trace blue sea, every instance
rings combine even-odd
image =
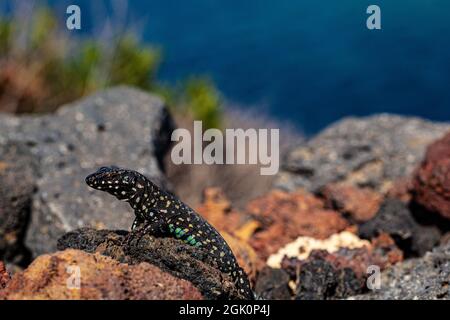
[[[115,21],[123,20],[138,27],[142,34],[142,41],[162,46],[165,60],[159,72],[159,79],[174,83],[193,74],[208,75],[213,79],[227,100],[244,108],[258,108],[275,118],[289,121],[307,134],[312,134],[340,118],[351,115],[360,116],[383,112],[420,116],[434,120],[450,120],[450,0],[391,0],[385,1],[337,0],[331,1],[303,0],[155,0],[145,1],[133,0],[123,1],[90,0],[70,1],[49,1],[61,14],[65,14],[65,4],[79,4],[82,11],[82,26],[85,33],[93,32],[106,16]],[[380,5],[382,30],[370,30],[366,29],[367,7],[372,4]]]

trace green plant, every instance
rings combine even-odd
[[[222,112],[221,107],[221,99],[220,94],[210,79],[203,77],[194,77],[187,80],[185,84],[183,98],[184,105],[192,112],[194,118],[202,120],[205,128],[219,128],[221,125]]]
[[[110,71],[110,77],[108,85],[112,85],[124,83],[142,88],[148,90],[152,90],[157,69],[160,63],[161,57],[160,51],[153,48],[140,46],[136,39],[130,34],[119,39],[116,48]]]
[[[12,27],[12,23],[6,20],[0,20],[0,52],[4,53],[5,52],[9,51],[11,31]]]

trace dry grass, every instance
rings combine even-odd
[[[275,176],[266,176],[260,175],[260,165],[208,165],[204,164],[200,165],[174,165],[171,160],[169,153],[165,161],[167,177],[172,184],[175,192],[183,201],[194,207],[198,205],[202,199],[203,190],[208,187],[220,187],[235,206],[240,207],[246,204],[249,200],[265,193],[270,190]],[[300,133],[288,125],[283,123],[278,123],[252,111],[244,111],[228,107],[225,110],[225,128],[240,128],[244,129],[253,128],[280,128],[280,162],[286,151],[294,145],[304,140]],[[189,129],[192,133],[193,129],[193,119],[188,117],[177,117],[175,114],[175,120],[178,127]]]

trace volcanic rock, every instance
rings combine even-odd
[[[128,232],[123,231],[96,230],[89,228],[83,228],[67,233],[58,240],[58,250],[64,250],[68,248],[81,250],[91,253],[97,253],[108,256],[120,262],[134,265],[143,262],[147,262],[174,276],[188,281],[195,285],[206,299],[243,299],[229,276],[221,273],[215,263],[207,252],[184,243],[180,240],[172,238],[158,238],[148,235],[138,238],[130,237]]]
[[[35,156],[30,153],[28,147],[22,143],[11,141],[4,143],[0,143],[0,260],[4,260],[8,262],[20,265],[26,265],[31,258],[28,250],[24,245],[24,239],[29,221],[33,195],[35,191],[38,175],[38,162]]]
[[[43,300],[92,299],[131,300],[143,299],[148,300],[195,300],[202,299],[202,295],[192,284],[187,281],[176,278],[157,267],[145,262],[134,265],[124,264],[99,254],[91,254],[77,250],[69,249],[64,251],[38,257],[27,269],[14,275],[4,290],[0,292],[0,298],[12,300]]]
[[[0,143],[20,142],[28,146],[32,155],[39,159],[39,170],[41,174],[37,182],[37,190],[31,206],[32,214],[26,238],[26,244],[32,251],[35,256],[44,253],[53,252],[56,248],[56,240],[66,232],[84,226],[100,228],[125,229],[129,228],[134,215],[126,203],[112,200],[110,195],[90,189],[84,183],[84,177],[101,166],[114,165],[131,168],[144,174],[160,186],[165,186],[165,181],[162,171],[162,159],[169,146],[172,129],[172,122],[164,103],[158,98],[138,90],[125,87],[117,87],[103,91],[60,108],[56,113],[39,116],[25,116],[1,115],[0,120]]]
[[[414,182],[414,200],[421,205],[430,211],[438,213],[444,217],[450,220],[450,133],[433,143],[428,149],[424,160],[417,171]]]
[[[343,182],[362,187],[370,187],[384,194],[396,179],[408,176],[422,160],[426,147],[433,141],[441,136],[450,129],[449,125],[432,122],[417,118],[383,114],[361,118],[347,118],[333,124],[311,140],[290,152],[283,163],[275,185],[286,190],[294,190],[300,187],[316,192],[329,183],[338,182]]]

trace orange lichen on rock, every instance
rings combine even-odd
[[[157,300],[162,299],[202,299],[202,295],[190,282],[176,278],[155,266],[145,262],[134,265],[123,264],[108,257],[97,254],[91,254],[72,249],[68,249],[53,254],[40,256],[25,270],[14,275],[4,290],[0,291],[0,299],[20,300],[25,299],[41,300],[82,299],[111,299],[115,300],[132,299]],[[79,287],[76,281],[79,275]]]

